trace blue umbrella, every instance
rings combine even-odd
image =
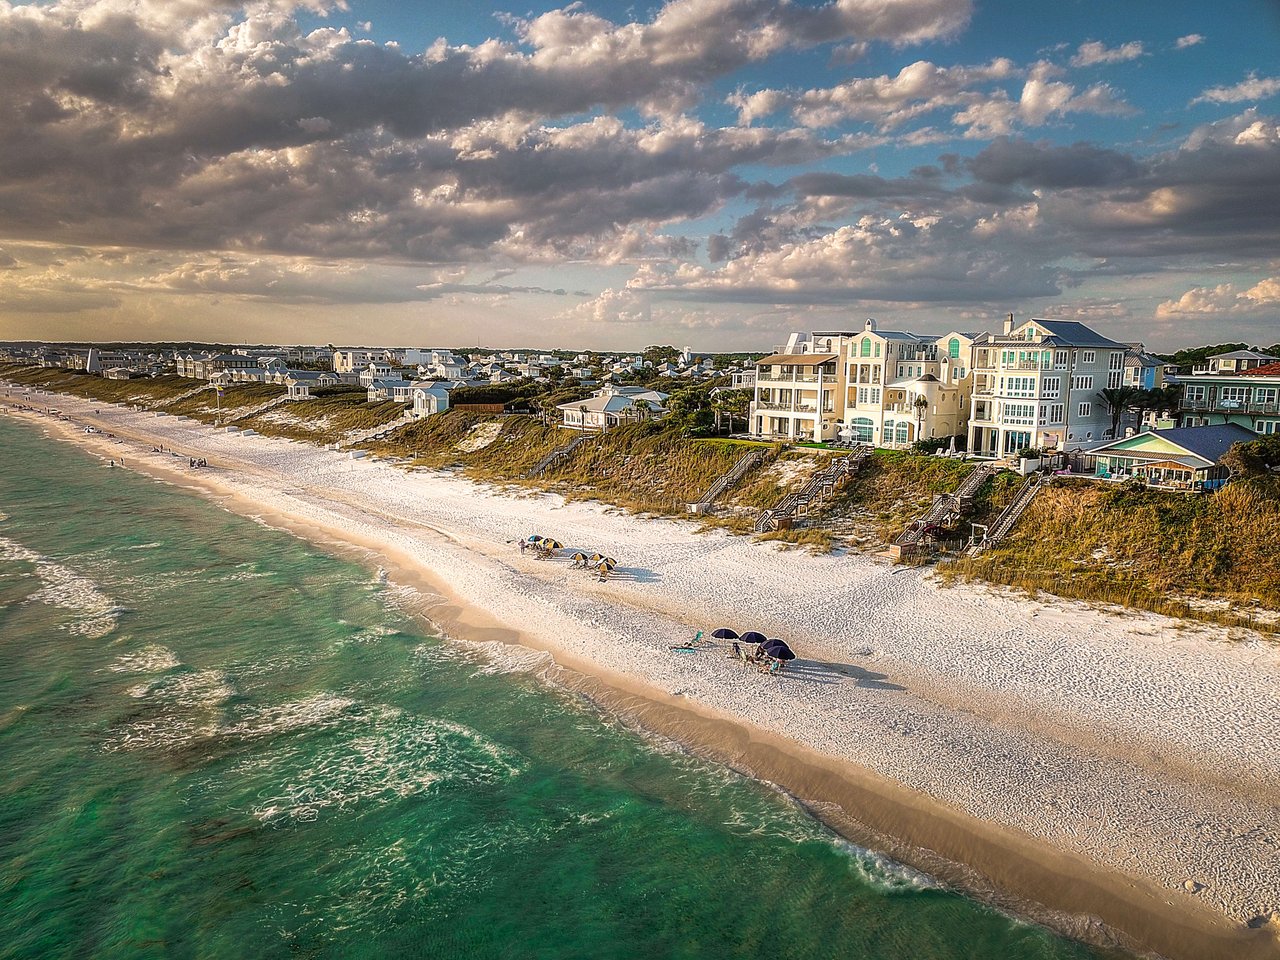
[[[785,642],[780,639],[767,639],[760,649],[763,653],[775,659],[786,661],[796,659],[796,655]]]
[[[739,635],[734,629],[727,628],[719,628],[712,632],[711,637],[719,639],[734,640],[739,639]]]
[[[741,641],[754,644],[760,644],[765,642],[769,639],[765,635],[757,631],[749,631],[738,637]]]

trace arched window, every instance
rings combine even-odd
[[[950,359],[959,359],[960,349],[960,343],[957,338],[952,338],[949,342],[948,347]]]
[[[904,421],[898,421],[896,429],[895,439],[897,443],[907,443],[910,439],[910,426],[908,422]]]
[[[853,439],[860,442],[869,443],[873,442],[873,422],[870,418],[860,417],[851,419],[849,424],[853,432]]]
[[[862,357],[871,357],[871,342],[869,338],[864,338],[861,340],[860,355]]]

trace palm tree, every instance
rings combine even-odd
[[[1114,440],[1118,438],[1119,427],[1124,411],[1136,401],[1141,391],[1136,388],[1127,386],[1112,388],[1104,388],[1097,396],[1107,407],[1111,416],[1111,435]]]

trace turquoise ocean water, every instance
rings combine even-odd
[[[677,957],[1063,960],[1099,955],[947,891],[912,872],[843,844],[778,793],[611,722],[579,698],[541,683],[518,656],[493,658],[431,636],[409,612],[411,596],[368,571],[182,491],[115,468],[26,425],[0,418],[0,958],[646,958]]]

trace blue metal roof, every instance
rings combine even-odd
[[[1189,453],[1211,463],[1217,463],[1232,445],[1238,442],[1248,442],[1258,439],[1258,434],[1248,428],[1236,423],[1219,424],[1149,431],[1149,433],[1177,446]],[[1133,437],[1109,443],[1093,451],[1098,454]]]

